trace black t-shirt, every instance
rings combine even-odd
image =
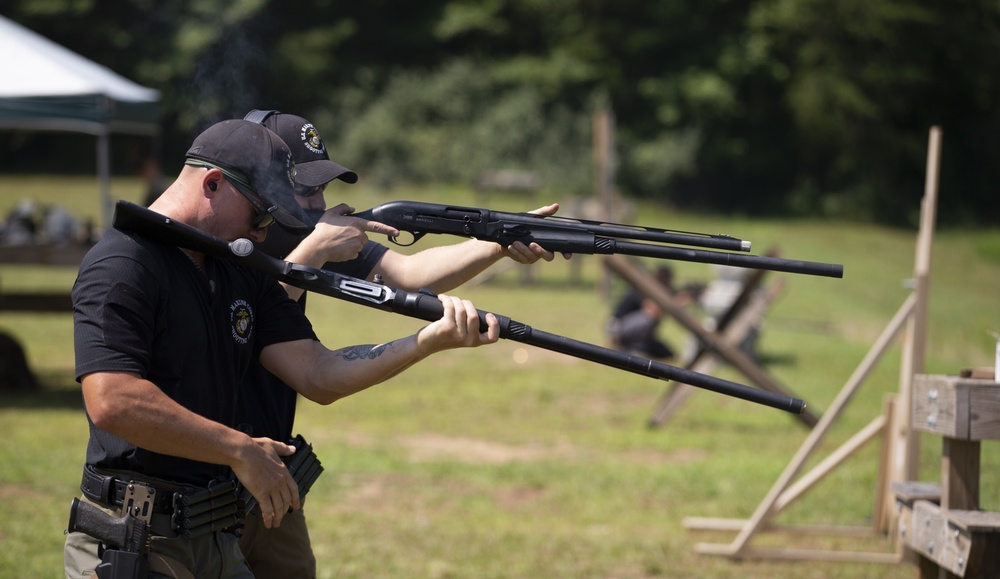
[[[292,431],[296,409],[297,392],[255,362],[247,370],[240,389],[245,394],[238,400],[237,423],[256,437],[266,437],[281,441],[288,441],[293,435]],[[352,277],[365,279],[389,248],[369,240],[357,258],[346,262],[331,262],[324,265],[324,269]],[[304,312],[306,292],[299,301]]]
[[[153,382],[168,396],[191,411],[228,426],[235,426],[235,413],[241,378],[251,361],[255,362],[262,348],[270,344],[316,337],[301,309],[274,279],[227,260],[207,258],[206,273],[202,273],[190,258],[178,248],[154,242],[136,233],[111,229],[86,256],[73,289],[75,354],[77,379],[94,372],[131,372]],[[229,474],[225,467],[147,451],[98,428],[91,421],[86,463],[101,467],[131,471],[153,477],[202,486],[216,476]]]

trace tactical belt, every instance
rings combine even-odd
[[[152,507],[152,524],[150,531],[163,536],[193,538],[212,532],[234,527],[238,519],[236,484],[233,480],[212,481],[207,488],[156,484],[143,481],[127,480],[99,473],[90,465],[86,465],[80,489],[85,496],[95,502],[120,507],[130,492],[130,488],[137,485],[156,489]]]
[[[138,482],[133,480],[124,480],[114,476],[101,474],[91,465],[85,465],[81,486],[82,493],[93,501],[114,506],[121,506],[127,495],[129,485]],[[173,513],[172,497],[174,489],[167,489],[152,483],[142,482],[144,486],[152,486],[158,489],[154,500],[153,511],[162,514],[169,514]]]

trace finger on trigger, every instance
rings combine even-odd
[[[384,234],[390,237],[398,237],[400,234],[399,230],[393,227],[383,223],[375,221],[368,221],[365,226],[365,230],[372,232]]]

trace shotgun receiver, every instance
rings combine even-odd
[[[295,264],[272,257],[256,249],[250,240],[243,238],[230,242],[132,203],[121,200],[116,205],[113,225],[119,229],[136,231],[149,238],[221,258],[231,259],[295,287],[351,302],[432,322],[442,318],[443,306],[436,296],[421,292],[408,292],[321,269]],[[539,330],[504,316],[494,314],[499,321],[501,337],[642,375],[680,382],[800,415],[806,406],[802,400],[760,390],[718,378]],[[481,327],[485,327],[485,311],[479,310]]]
[[[665,245],[672,244],[746,252],[750,250],[751,242],[720,234],[705,234],[526,213],[509,213],[477,208],[408,201],[392,201],[353,215],[383,223],[409,233],[413,238],[405,243],[394,237],[389,240],[401,246],[412,245],[427,234],[448,234],[498,243],[505,247],[518,240],[526,244],[533,242],[552,252],[584,254],[619,254],[741,267],[838,278],[843,278],[843,265],[714,251],[699,250]],[[653,243],[643,243],[627,240],[640,240]]]

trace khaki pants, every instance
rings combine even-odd
[[[159,578],[186,579],[207,577],[231,579],[252,579],[253,577],[239,549],[235,535],[228,533],[216,532],[192,539],[153,536],[149,556],[151,576]],[[86,579],[94,576],[96,566],[101,563],[98,553],[98,540],[83,533],[75,532],[67,535],[64,550],[65,575],[67,579]],[[82,497],[81,500],[95,505],[113,516],[120,516],[117,509],[111,509]]]
[[[279,527],[268,529],[264,527],[258,508],[253,515],[247,517],[242,535],[239,540],[239,545],[254,576],[260,579],[278,579],[293,578],[314,579],[316,575],[316,561],[313,553],[303,510],[292,511],[284,516]]]

